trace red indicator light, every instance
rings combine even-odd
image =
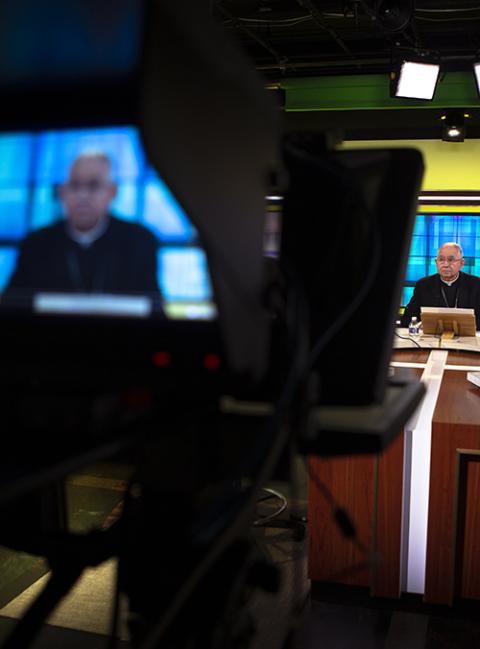
[[[203,360],[203,364],[206,370],[213,371],[219,369],[221,363],[221,359],[217,354],[211,353],[205,356]]]
[[[130,409],[141,409],[146,408],[151,405],[152,401],[152,395],[150,391],[143,389],[139,388],[135,388],[121,393],[121,402],[123,407]]]
[[[153,364],[159,367],[166,367],[170,364],[172,359],[170,353],[163,351],[159,351],[161,352],[156,352],[153,356],[152,360]]]

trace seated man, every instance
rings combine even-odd
[[[155,237],[148,229],[138,224],[125,222],[111,215],[110,205],[118,189],[111,177],[111,164],[109,158],[101,152],[79,154],[70,168],[67,181],[60,187],[60,197],[64,207],[65,218],[49,226],[30,233],[21,244],[16,267],[2,297],[2,302],[10,306],[29,306],[32,295],[38,292],[111,293],[135,295],[141,294],[152,297],[158,309],[160,297],[156,274],[157,270],[156,256],[157,244]]]
[[[454,242],[447,242],[440,247],[437,254],[436,262],[438,273],[418,280],[415,287],[413,295],[401,319],[401,325],[407,327],[413,315],[420,319],[421,314],[420,309],[424,306],[432,307],[467,308],[473,308],[475,312],[477,330],[480,328],[480,278],[460,271],[465,262],[461,246]]]

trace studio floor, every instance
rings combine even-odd
[[[354,598],[331,597],[320,600],[307,577],[307,540],[299,540],[290,527],[273,525],[252,527],[252,537],[261,554],[277,567],[282,577],[279,593],[273,594],[255,591],[247,604],[255,626],[248,646],[252,649],[423,649],[480,649],[480,607],[458,610],[451,609],[422,611],[421,607],[405,604],[365,602]],[[116,561],[110,560],[93,569],[89,569],[49,619],[32,646],[36,649],[64,648],[73,649],[105,649],[110,631],[112,603],[115,584]],[[126,482],[121,470],[100,466],[88,472],[71,477],[67,484],[70,523],[77,531],[107,524],[118,509]],[[48,577],[47,568],[40,559],[0,548],[0,647],[19,618],[41,590]],[[278,483],[271,485],[288,496],[288,507],[280,517],[280,521],[288,521],[291,513],[296,520],[306,515],[306,481],[304,475],[299,481],[299,492],[292,496],[289,485]],[[121,615],[118,645],[120,649],[130,647],[127,628]],[[267,501],[261,514],[267,514],[275,504]]]

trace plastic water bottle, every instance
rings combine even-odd
[[[410,335],[418,335],[419,331],[419,325],[417,319],[417,317],[413,316],[409,324],[408,330]]]

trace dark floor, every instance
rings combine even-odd
[[[290,486],[277,483],[271,485],[288,495],[288,507],[279,518],[265,527],[259,526],[252,528],[254,542],[261,556],[270,561],[278,568],[282,577],[280,589],[276,595],[255,590],[248,603],[255,630],[248,646],[252,649],[480,649],[480,607],[474,605],[467,609],[422,610],[421,605],[410,605],[406,602],[379,604],[341,596],[320,600],[317,588],[311,589],[307,576],[306,555],[306,541],[300,539],[298,520],[306,514],[306,481],[304,474],[300,476],[298,493],[292,493]],[[103,474],[91,472],[89,479],[77,478],[70,487],[71,523],[79,530],[103,518],[117,501],[122,485],[122,475],[110,476],[110,492],[106,493],[100,482]],[[86,630],[47,625],[32,647],[36,649],[64,648],[69,649],[100,649],[106,647],[106,636]],[[11,580],[10,587],[0,579],[0,592],[15,594],[19,577],[13,570],[12,558],[2,564],[0,554],[0,575],[4,582]],[[22,575],[22,585],[34,582],[42,572],[36,561],[28,562],[24,556],[18,558],[17,572]],[[0,647],[16,621],[0,613]],[[274,500],[263,502],[258,512],[259,517],[270,513],[279,501]],[[127,649],[128,643],[121,641],[117,647]],[[292,526],[290,514],[295,518]]]
[[[403,611],[390,611],[321,602],[312,600],[305,618],[305,622],[300,645],[306,649],[316,649],[322,647],[330,649],[480,649],[480,622],[452,617],[443,617]]]
[[[103,635],[49,625],[46,625],[35,641],[31,649],[106,649],[106,637]],[[15,625],[15,621],[9,618],[0,616],[0,647],[2,645]],[[118,640],[118,649],[129,649],[131,644]]]

